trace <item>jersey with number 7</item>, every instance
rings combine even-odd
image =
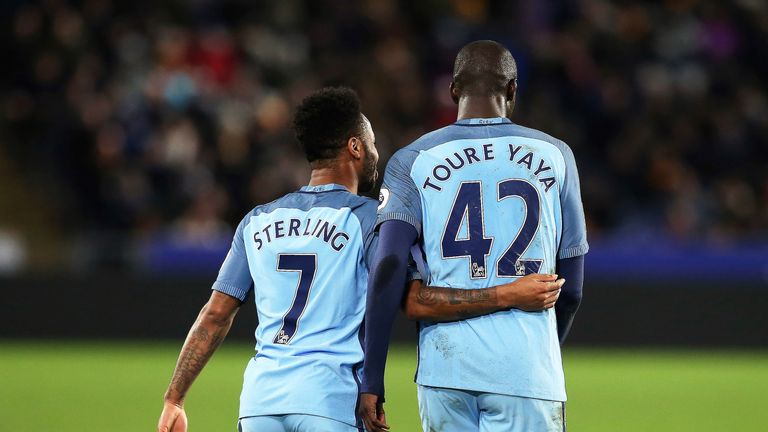
[[[292,414],[302,414],[330,418],[357,428],[361,426],[355,412],[363,358],[361,325],[364,315],[368,276],[368,263],[375,239],[373,231],[376,204],[374,200],[354,195],[341,185],[329,184],[318,186],[306,186],[271,203],[259,206],[246,215],[238,227],[232,247],[212,288],[244,301],[253,288],[258,318],[256,353],[245,370],[239,417]]]
[[[578,175],[572,152],[564,143],[541,132],[514,124],[506,118],[464,120],[425,135],[394,155],[388,164],[381,193],[377,224],[394,219],[412,224],[419,232],[429,285],[462,288],[485,288],[501,284],[531,273],[554,273],[556,260],[585,254],[588,248]],[[469,390],[559,401],[565,401],[566,397],[554,310],[527,312],[514,309],[485,316],[448,323],[420,322],[419,358],[416,382],[421,385]]]

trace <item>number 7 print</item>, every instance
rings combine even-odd
[[[294,298],[290,308],[283,317],[282,324],[275,337],[273,342],[277,344],[289,344],[296,332],[298,327],[298,323],[307,305],[317,266],[317,254],[278,254],[278,261],[277,270],[283,272],[299,272],[299,278]]]

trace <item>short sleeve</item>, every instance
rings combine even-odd
[[[212,287],[212,289],[234,297],[244,302],[249,293],[253,288],[253,280],[251,276],[244,244],[244,232],[247,216],[238,226],[233,239],[231,247],[221,267],[217,278]]]
[[[379,205],[376,226],[388,220],[400,220],[414,226],[419,234],[421,233],[422,219],[422,212],[419,192],[410,174],[416,152],[404,149],[397,152],[388,162],[379,198]]]
[[[354,208],[353,212],[357,218],[360,224],[363,241],[363,254],[366,266],[370,270],[373,258],[378,242],[378,235],[375,231],[376,213],[376,208],[377,204],[375,200],[365,198],[365,202],[361,205]]]
[[[578,172],[573,153],[567,145],[562,145],[561,149],[565,160],[565,173],[563,185],[560,191],[560,195],[562,214],[562,235],[559,247],[558,258],[562,259],[585,255],[588,251],[588,246],[584,211],[580,191],[580,184]]]
[[[377,232],[372,232],[367,235],[364,242],[365,254],[365,261],[368,269],[370,270],[378,244],[379,237]]]

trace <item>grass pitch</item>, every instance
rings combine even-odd
[[[768,395],[768,352],[725,351],[607,350],[565,348],[564,357],[569,397],[567,411],[569,431],[740,431],[765,430],[768,418],[764,403]],[[0,341],[0,432],[153,431],[162,406],[162,395],[169,380],[181,341],[173,343],[141,342],[34,342]],[[235,431],[238,400],[243,369],[252,352],[251,344],[229,342],[218,352],[193,387],[186,404],[191,431]],[[413,374],[415,365],[415,350],[411,347],[397,347],[391,352],[387,375],[388,401],[386,408],[390,425],[395,432],[420,431]]]

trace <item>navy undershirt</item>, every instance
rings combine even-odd
[[[362,392],[376,394],[383,400],[384,394],[384,371],[393,322],[405,292],[410,247],[417,241],[418,233],[412,225],[403,221],[391,220],[383,222],[379,229],[379,243],[370,268],[365,325],[365,364],[363,370]],[[564,341],[582,297],[584,256],[557,260],[557,270],[559,277],[567,279],[555,307],[560,343]]]
[[[558,259],[556,265],[556,271],[559,278],[564,278],[566,282],[561,289],[560,296],[555,305],[555,312],[557,320],[557,329],[560,344],[563,344],[570,330],[573,320],[582,298],[582,294],[584,277],[584,255],[575,257],[562,259]]]
[[[377,394],[383,401],[384,393],[384,372],[392,325],[405,291],[410,246],[416,242],[419,235],[413,226],[403,221],[391,220],[381,224],[379,231],[379,243],[371,265],[368,284],[367,305],[365,323],[365,364],[363,370],[362,392]]]

